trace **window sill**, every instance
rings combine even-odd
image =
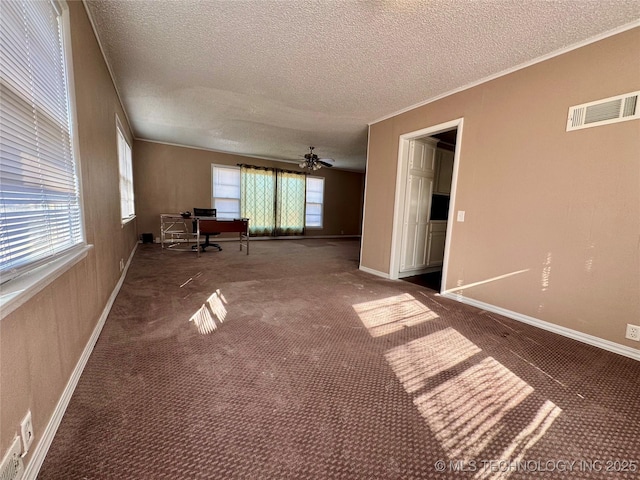
[[[121,227],[124,228],[124,226],[132,221],[136,218],[136,215],[132,215],[132,216],[125,219],[121,219]]]
[[[4,318],[21,306],[55,280],[87,256],[89,250],[94,247],[91,245],[84,245],[48,263],[38,267],[11,280],[0,287],[0,319]]]

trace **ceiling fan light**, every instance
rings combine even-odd
[[[321,158],[317,155],[312,152],[315,147],[310,147],[310,152],[304,155],[305,160],[304,160],[299,163],[299,167],[307,169],[311,171],[315,171],[320,169],[324,166],[333,166],[328,163],[321,163],[324,162],[333,162],[333,160]]]

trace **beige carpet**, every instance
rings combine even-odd
[[[638,478],[640,455],[640,363],[437,296],[435,291],[415,283],[386,280],[358,271],[359,242],[353,240],[253,241],[249,257],[237,251],[237,244],[223,243],[223,252],[208,251],[199,259],[191,253],[162,252],[157,245],[140,245],[124,284],[79,383],[38,478],[53,479],[365,479],[561,478],[596,479]]]

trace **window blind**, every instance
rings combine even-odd
[[[306,208],[305,225],[308,227],[315,227],[322,228],[323,224],[323,207],[324,185],[324,178],[320,177],[312,177],[308,176],[306,180]]]
[[[27,269],[46,262],[84,242],[77,171],[71,143],[71,125],[62,32],[62,18],[57,4],[51,1],[0,1],[0,200],[0,272],[3,282]]]
[[[131,148],[127,142],[118,124],[117,129],[117,140],[119,163],[119,181],[121,204],[121,219],[124,221],[134,216],[135,212],[132,164],[132,155]]]
[[[240,191],[241,187],[240,174],[240,167],[231,167],[212,165],[212,176],[213,180],[212,185],[213,207],[217,209],[217,217],[223,219],[232,219],[240,217]]]

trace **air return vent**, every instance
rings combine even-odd
[[[575,130],[636,119],[640,118],[640,109],[638,103],[639,91],[626,94],[608,98],[571,107],[570,106],[567,124],[567,131]]]
[[[23,477],[24,469],[23,462],[20,453],[21,453],[20,438],[16,436],[11,446],[5,455],[0,466],[0,480],[18,480]]]

